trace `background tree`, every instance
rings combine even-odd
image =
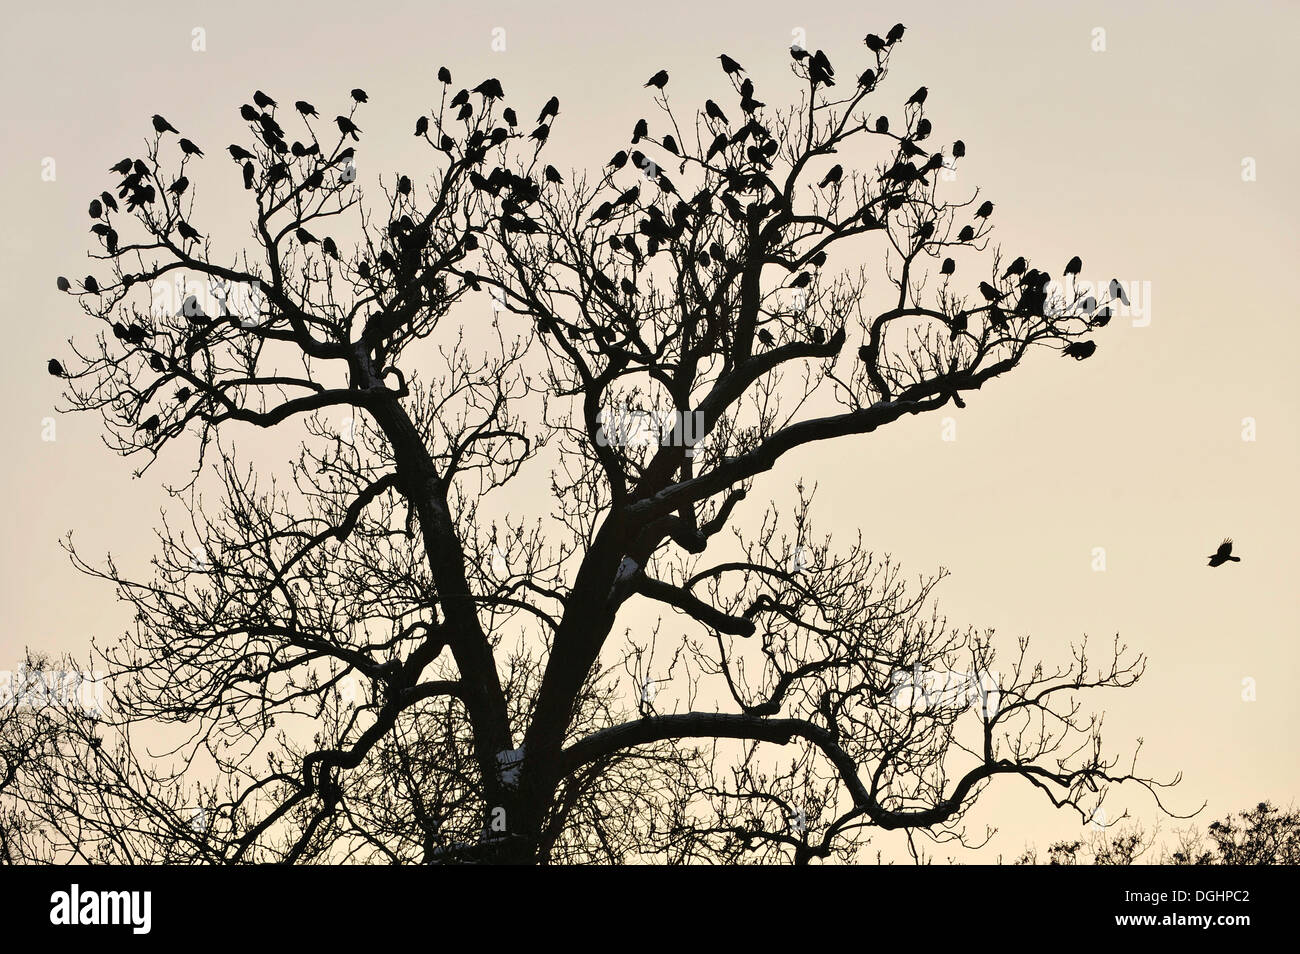
[[[673,108],[667,70],[649,80],[660,115],[640,122],[598,176],[564,176],[541,157],[561,113],[554,97],[524,124],[494,78],[460,90],[443,68],[438,106],[415,120],[430,168],[381,180],[378,196],[364,195],[353,164],[368,96],[360,88],[332,123],[304,100],[287,109],[260,90],[240,111],[249,134],[227,150],[254,206],[252,247],[231,255],[201,229],[196,170],[220,162],[156,115],[146,155],[117,163],[118,185],[91,202],[101,275],[63,286],[105,330],[51,363],[72,408],[102,413],[109,447],[148,466],[167,448],[195,455],[193,478],[169,490],[185,513],[185,530],[165,518],[150,580],[71,554],[79,568],[114,582],[136,625],[102,655],[114,678],[104,751],[70,746],[7,794],[40,822],[46,854],[114,860],[667,861],[850,858],[877,828],[961,840],[963,814],[995,776],[1014,775],[1085,815],[1114,781],[1158,787],[1102,751],[1099,720],[1082,712],[1080,690],[1133,685],[1145,665],[1119,645],[1099,667],[1077,646],[1068,665],[1047,669],[1020,647],[973,709],[932,684],[933,672],[993,673],[991,634],[951,628],[930,600],[937,577],[907,587],[893,561],[815,534],[806,488],[785,520],[775,506],[741,521],[763,474],[816,443],[865,435],[900,418],[956,404],[1042,347],[1087,359],[1115,297],[1079,284],[1077,257],[1059,280],[990,246],[991,201],[948,193],[940,178],[966,147],[936,144],[922,87],[904,102],[881,91],[902,25],[866,40],[868,60],[858,78],[838,74],[823,51],[790,50],[796,104],[767,107],[737,61],[719,58],[729,93],[686,116]],[[282,477],[268,477],[237,454],[230,437],[244,423],[301,446]],[[554,514],[510,517],[511,496],[549,464]],[[498,313],[490,329],[459,328],[456,305],[489,294]],[[650,442],[628,439],[626,422],[648,411],[666,412],[666,432]],[[636,603],[691,627],[680,639],[634,615]],[[166,758],[148,757],[132,736],[147,728],[171,739]]]
[[[1163,845],[1154,854],[1155,838],[1139,829],[1128,829],[1106,834],[1097,834],[1087,841],[1077,840],[1056,842],[1049,847],[1047,863],[1055,865],[1083,864],[1110,865],[1127,865],[1139,862],[1180,865],[1294,865],[1300,862],[1300,813],[1293,809],[1282,810],[1266,801],[1252,808],[1210,823],[1204,833],[1194,828],[1179,831],[1173,849]],[[1017,859],[1016,864],[1038,864],[1038,852],[1030,849]]]

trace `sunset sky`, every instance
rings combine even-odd
[[[0,633],[0,669],[16,668],[25,646],[78,653],[116,638],[129,620],[109,586],[76,573],[57,542],[71,530],[82,552],[147,572],[165,477],[184,471],[181,457],[140,478],[102,445],[97,417],[59,414],[59,385],[44,369],[87,320],[55,287],[55,277],[89,272],[86,202],[113,183],[107,166],[140,148],[152,113],[162,113],[209,153],[193,177],[212,190],[204,218],[231,256],[248,233],[236,168],[221,151],[245,130],[236,110],[259,87],[286,103],[302,97],[333,117],[355,85],[368,90],[360,177],[419,169],[412,119],[436,99],[435,70],[445,63],[461,83],[496,75],[526,122],[552,93],[563,105],[547,151],[558,168],[599,168],[651,106],[645,78],[664,67],[685,104],[725,89],[717,54],[739,59],[770,102],[798,96],[787,67],[792,40],[825,51],[848,76],[866,67],[862,35],[904,21],[908,30],[881,95],[898,106],[922,83],[938,140],[964,139],[969,151],[956,182],[997,202],[995,239],[1053,271],[1079,253],[1085,280],[1126,282],[1146,317],[1121,316],[1099,335],[1096,356],[1078,364],[1045,350],[968,399],[968,408],[907,418],[872,435],[816,446],[757,480],[756,498],[789,501],[798,478],[815,485],[818,523],[900,561],[912,576],[947,568],[938,604],[953,623],[994,628],[1007,651],[1026,633],[1045,662],[1069,662],[1069,646],[1086,634],[1104,648],[1115,636],[1150,660],[1139,686],[1083,698],[1104,717],[1109,749],[1129,753],[1140,737],[1145,774],[1184,777],[1166,804],[1185,813],[1209,802],[1198,824],[1267,799],[1287,806],[1300,794],[1300,591],[1294,582],[1300,510],[1295,489],[1300,460],[1297,305],[1277,299],[1299,256],[1295,40],[1300,19],[1295,3],[817,3],[415,3],[232,3],[163,3],[12,6],[0,42],[0,73],[8,96],[0,205],[0,303],[12,332],[3,354],[2,491],[11,502],[2,571],[7,624]],[[1000,828],[988,848],[958,860],[986,860],[1088,833],[1077,817],[1057,811],[1025,782],[992,785],[969,817],[970,829]],[[1159,820],[1147,793],[1115,792],[1110,817],[1126,805],[1148,828]],[[513,501],[521,513],[552,511],[544,474]],[[1228,536],[1243,562],[1210,570],[1205,558]],[[955,420],[956,440],[943,440],[943,417]],[[1243,701],[1243,680],[1254,680],[1256,701]],[[1106,570],[1093,570],[1096,547],[1105,548]],[[52,416],[57,438],[41,439]],[[881,835],[887,854],[901,843]]]

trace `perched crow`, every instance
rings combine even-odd
[[[59,276],[56,283],[59,291],[64,292],[68,292],[71,288],[71,284],[67,278],[62,276]]]
[[[499,99],[504,97],[504,91],[502,86],[498,79],[491,78],[484,81],[477,86],[473,88],[472,92],[481,94],[485,99]]]
[[[888,32],[886,38],[886,42],[891,45],[901,40],[905,32],[905,28],[903,24],[897,22]]]
[[[299,100],[294,103],[296,110],[305,117],[318,117],[318,113],[312,104],[302,100]]]
[[[809,66],[809,77],[813,83],[828,86],[834,86],[834,70],[824,52],[819,49],[814,54]]]
[[[721,62],[724,72],[730,75],[739,72],[743,72],[743,69],[739,63],[725,54],[720,54],[718,58]]]
[[[228,147],[228,151],[234,160],[239,161],[251,160],[255,156],[239,145],[233,144]]]
[[[955,263],[953,259],[949,258],[945,258],[941,267],[941,275],[952,275],[955,271]]]
[[[88,275],[84,280],[83,285],[85,289],[93,294],[99,294],[100,289],[96,280],[93,275]]]
[[[353,139],[359,141],[359,136],[356,134],[360,132],[358,127],[347,117],[340,115],[336,117],[336,123],[341,133],[345,137],[350,134]]]
[[[317,243],[318,239],[304,228],[300,227],[296,229],[295,235],[300,244],[305,246],[313,243]]]
[[[562,177],[553,165],[546,165],[544,172],[544,176],[547,182],[554,183],[562,183],[563,181]]]
[[[94,219],[99,219],[103,214],[103,206],[99,199],[93,199],[89,206],[88,212],[90,217]]]
[[[1116,279],[1112,279],[1109,288],[1109,293],[1112,299],[1117,299],[1125,306],[1129,305],[1129,299],[1123,285]]]
[[[109,192],[106,191],[101,193],[101,200],[106,208],[113,212],[118,212],[118,207],[117,203]]]
[[[1220,545],[1215,553],[1208,558],[1208,566],[1213,567],[1217,567],[1229,561],[1236,562],[1241,562],[1240,558],[1231,555],[1233,543],[1232,539],[1227,537]]]
[[[1103,306],[1094,313],[1089,322],[1090,327],[1105,327],[1109,322],[1111,318],[1111,310],[1109,306]]]
[[[669,78],[667,71],[661,69],[650,78],[644,85],[646,88],[652,86],[660,90],[663,90]]]
[[[975,214],[977,218],[988,218],[991,214],[994,207],[992,201],[985,201],[977,210]]]
[[[805,288],[810,284],[812,277],[811,273],[807,272],[800,272],[790,283],[790,287],[797,288]]]
[[[530,138],[538,141],[539,145],[545,143],[549,135],[550,126],[545,125],[541,125],[530,134]]]
[[[611,159],[607,164],[607,167],[616,171],[622,169],[627,163],[629,157],[627,152],[620,150]]]
[[[993,286],[986,282],[980,282],[979,289],[983,297],[990,302],[996,302],[1001,300],[1006,295],[997,291]]]
[[[823,179],[819,184],[819,188],[825,188],[830,185],[840,182],[843,174],[843,168],[841,164],[836,164],[827,172]]]
[[[260,109],[276,108],[277,102],[260,90],[256,90],[253,96],[254,102]]]
[[[444,84],[450,84],[452,81],[452,77],[448,69],[444,66],[439,68],[437,75],[438,81]]]
[[[1077,275],[1081,272],[1082,266],[1081,258],[1078,256],[1074,256],[1069,261],[1065,267],[1064,274],[1069,275]]]
[[[160,425],[160,417],[156,414],[149,416],[139,427],[138,430],[156,431]]]
[[[953,142],[952,151],[953,158],[960,158],[964,157],[966,150],[964,142],[960,140]]]
[[[674,137],[670,134],[666,134],[663,138],[662,144],[663,148],[674,155],[679,155],[680,152]]]
[[[960,311],[951,319],[950,326],[950,338],[954,340],[960,334],[967,331],[968,327],[968,313],[964,311]]]
[[[59,361],[54,358],[50,358],[47,364],[47,369],[50,374],[57,377],[61,377],[65,375],[65,370]]]
[[[1019,256],[1011,263],[1003,273],[1002,278],[1005,279],[1012,275],[1019,275],[1024,273],[1027,264],[1026,260],[1023,256]]]
[[[183,194],[187,188],[189,183],[188,177],[181,176],[170,186],[168,191],[175,195],[179,196]]]
[[[609,218],[613,211],[613,205],[609,202],[602,202],[593,213],[590,217],[588,221],[605,221]]]
[[[877,118],[875,125],[875,131],[878,133],[888,133],[889,127],[889,121],[887,116],[882,115]]]
[[[553,118],[558,116],[559,108],[559,101],[557,96],[552,96],[544,105],[537,119],[537,123],[544,123],[549,118]]]
[[[351,97],[358,103],[364,103],[368,102],[368,97],[365,91],[359,88],[355,88],[351,90]]]
[[[1083,360],[1091,356],[1096,351],[1096,343],[1093,341],[1078,341],[1069,343],[1063,350],[1063,355],[1073,357],[1077,360]]]
[[[152,124],[156,132],[160,134],[168,131],[178,134],[178,130],[173,127],[169,122],[160,115],[154,114],[152,117]]]
[[[928,94],[928,88],[922,85],[909,99],[905,105],[915,105],[920,106],[924,103]]]
[[[246,162],[243,167],[243,177],[244,187],[247,191],[253,189],[255,171],[251,162]]]
[[[767,347],[772,347],[774,344],[774,338],[770,331],[766,329],[760,329],[757,333],[757,337],[760,342]]]
[[[813,328],[811,334],[811,338],[814,344],[821,345],[825,343],[826,339],[825,329],[819,326]]]
[[[409,195],[412,190],[412,183],[409,177],[403,174],[399,179],[397,185],[397,192],[402,195]]]
[[[512,108],[506,107],[502,113],[503,118],[509,126],[513,128],[518,125],[517,115]]]
[[[886,43],[880,37],[874,34],[868,34],[863,41],[873,53],[879,53],[884,50]]]
[[[714,119],[724,124],[728,123],[727,118],[718,105],[712,99],[707,99],[705,105],[706,114],[709,118]]]
[[[321,241],[321,247],[324,252],[336,260],[340,259],[335,240],[328,236]]]
[[[200,234],[185,221],[182,220],[177,223],[177,230],[181,237],[187,241],[193,241],[200,238]]]
[[[958,239],[962,242],[972,241],[975,232],[971,226],[967,225],[962,228],[959,232]]]
[[[858,348],[858,356],[861,361],[868,362],[871,360],[871,352],[868,345],[864,344]]]
[[[634,127],[631,143],[635,145],[644,137],[648,135],[648,122],[644,119],[639,119]]]

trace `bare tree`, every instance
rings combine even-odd
[[[856,79],[837,74],[824,52],[790,51],[796,104],[767,107],[738,63],[721,58],[728,95],[685,114],[673,106],[666,71],[650,79],[658,110],[597,175],[563,175],[542,159],[559,103],[522,125],[495,79],[459,92],[444,69],[439,104],[415,123],[430,160],[420,177],[381,178],[379,194],[363,194],[353,163],[367,96],[355,89],[348,112],[328,123],[306,101],[281,107],[260,91],[242,111],[250,134],[228,150],[255,206],[250,248],[224,257],[204,234],[193,173],[217,163],[158,116],[144,157],[121,160],[119,187],[92,203],[101,276],[65,286],[105,331],[56,364],[72,408],[101,412],[110,448],[149,467],[163,451],[193,455],[193,478],[168,490],[185,514],[183,528],[166,518],[149,580],[71,552],[77,567],[115,583],[136,624],[103,658],[112,675],[111,754],[68,747],[63,768],[39,767],[6,794],[42,823],[47,854],[114,860],[288,861],[760,861],[852,858],[878,829],[962,840],[965,811],[996,776],[1016,776],[1085,816],[1113,782],[1160,786],[1102,750],[1099,718],[1083,712],[1080,691],[1133,685],[1145,664],[1120,646],[1098,667],[1080,645],[1061,668],[1035,663],[1025,642],[997,671],[990,633],[952,628],[933,606],[934,577],[909,586],[894,561],[816,533],[804,485],[792,512],[751,509],[762,475],[820,441],[849,443],[903,417],[955,405],[1038,350],[1088,358],[1115,296],[1083,286],[1075,259],[1060,280],[990,246],[992,203],[941,181],[966,147],[936,147],[922,89],[904,103],[882,91],[902,27],[868,40],[870,64]],[[272,431],[297,449],[284,475],[265,476],[231,442],[239,424]],[[553,513],[510,516],[525,485],[553,493]],[[497,314],[466,332],[455,316],[487,295]],[[653,413],[662,430],[650,441],[632,439],[626,425]],[[143,755],[142,731],[170,739],[165,758]]]

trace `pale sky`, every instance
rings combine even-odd
[[[1075,364],[1046,351],[970,398],[968,409],[905,419],[870,436],[816,448],[758,479],[757,496],[787,500],[798,477],[819,485],[817,518],[900,560],[912,576],[947,567],[938,603],[952,622],[996,629],[1005,648],[1030,633],[1039,658],[1068,662],[1070,644],[1086,634],[1107,645],[1114,634],[1150,659],[1139,687],[1092,696],[1112,750],[1129,751],[1139,736],[1150,775],[1185,774],[1168,803],[1185,811],[1210,802],[1200,824],[1266,798],[1287,805],[1300,793],[1300,609],[1292,548],[1300,530],[1296,305],[1276,300],[1300,253],[1297,237],[1296,4],[1143,2],[862,4],[700,3],[322,3],[307,5],[147,3],[12,6],[0,42],[0,74],[7,92],[5,149],[0,154],[0,302],[12,332],[3,353],[2,490],[12,503],[1,577],[8,624],[0,633],[0,669],[15,667],[24,646],[80,652],[116,636],[128,620],[109,587],[77,574],[56,543],[70,529],[89,556],[107,553],[145,574],[162,497],[156,472],[139,480],[101,445],[97,418],[54,414],[59,388],[44,367],[86,319],[53,285],[56,275],[86,273],[88,199],[110,185],[107,166],[139,148],[152,113],[162,113],[211,154],[201,174],[231,179],[234,167],[218,153],[243,130],[236,109],[258,87],[286,102],[305,97],[333,116],[353,85],[368,89],[361,176],[419,168],[412,120],[436,98],[435,69],[446,63],[459,80],[497,75],[523,115],[556,93],[564,106],[549,147],[554,165],[597,168],[651,105],[641,83],[661,66],[697,102],[721,84],[717,54],[738,58],[769,97],[782,91],[792,38],[847,65],[863,59],[862,35],[904,21],[909,31],[891,66],[890,91],[900,101],[924,82],[934,128],[969,145],[959,178],[997,202],[997,238],[1057,270],[1073,253],[1084,256],[1084,278],[1137,283],[1151,322],[1112,321],[1091,360]],[[970,820],[1002,829],[983,858],[1086,833],[1076,820],[1017,782],[992,786]],[[239,239],[246,213],[209,206],[209,227]],[[1204,562],[1225,535],[1244,561],[1211,571]],[[544,473],[518,506],[550,513]],[[1150,798],[1136,789],[1123,803],[1148,824],[1156,818]],[[956,420],[956,441],[941,440],[941,416]],[[56,415],[57,440],[42,441],[43,418]],[[1105,547],[1107,570],[1093,571],[1093,547]],[[1243,679],[1256,680],[1257,701],[1243,701]],[[1244,418],[1254,419],[1257,440],[1242,440]],[[206,50],[192,50],[193,29],[205,30]],[[1254,160],[1255,181],[1243,181],[1244,160]],[[1105,30],[1105,51],[1094,51],[1096,28]]]

